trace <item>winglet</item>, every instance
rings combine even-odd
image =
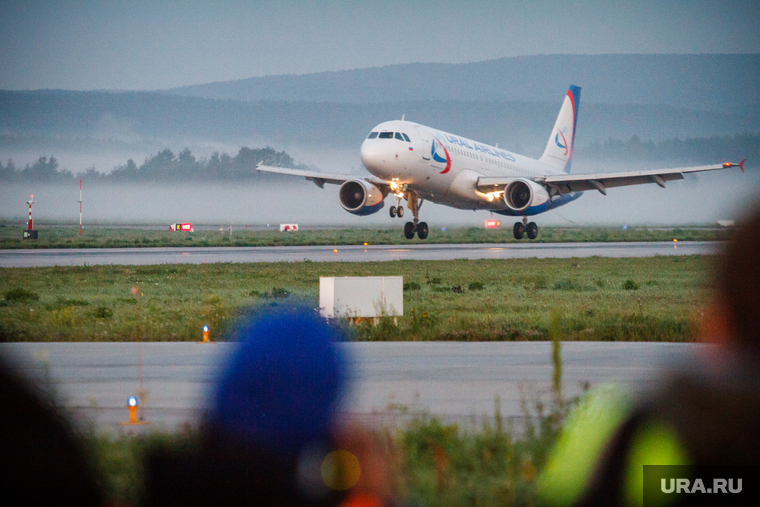
[[[723,165],[724,168],[728,168],[732,167],[739,166],[743,174],[744,172],[744,168],[743,166],[746,159],[742,159],[742,161],[738,164],[729,162],[725,162]]]

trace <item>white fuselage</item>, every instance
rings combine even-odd
[[[539,161],[479,142],[408,121],[398,120],[381,123],[374,128],[361,146],[361,160],[370,173],[401,188],[405,185],[426,200],[462,209],[504,210],[506,206],[498,193],[482,193],[477,188],[477,180],[482,177],[509,177],[530,179],[536,177],[561,173],[557,169]]]

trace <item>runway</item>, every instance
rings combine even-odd
[[[519,421],[522,416],[521,401],[548,400],[552,378],[551,342],[501,342],[495,343],[419,342],[379,343],[341,343],[351,361],[351,388],[344,398],[341,411],[347,416],[372,424],[395,425],[413,413],[427,412],[465,425],[486,415],[493,416],[496,396],[500,399],[501,415]],[[141,372],[143,380],[142,413],[152,429],[170,429],[185,423],[197,423],[208,406],[207,400],[219,377],[219,366],[236,346],[229,343],[182,343],[0,343],[0,353],[25,375],[35,379],[56,395],[61,405],[81,424],[93,424],[101,429],[121,431],[118,422],[128,419],[126,403],[128,397],[139,393]],[[689,358],[707,344],[568,342],[562,344],[562,375],[564,396],[571,398],[580,394],[584,381],[594,385],[613,382],[632,390],[639,390],[656,385],[663,370]]]
[[[249,263],[262,262],[374,262],[408,260],[496,259],[535,258],[608,257],[649,257],[659,255],[703,255],[717,253],[723,247],[721,242],[626,242],[622,243],[520,243],[498,244],[419,244],[397,245],[341,246],[236,247],[202,248],[133,248],[111,249],[58,249],[0,250],[0,267],[78,266],[112,264],[117,265],[190,264],[229,262]]]

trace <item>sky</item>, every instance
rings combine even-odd
[[[463,63],[504,57],[543,54],[658,53],[760,53],[760,1],[736,1],[682,0],[621,2],[540,0],[528,2],[481,1],[396,1],[370,2],[348,1],[231,1],[225,2],[173,1],[0,1],[0,89],[150,90],[276,74],[300,74],[419,62]]]

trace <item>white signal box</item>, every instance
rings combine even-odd
[[[298,231],[298,224],[280,224],[279,228],[280,232],[283,232]]]
[[[403,276],[398,276],[376,277],[320,277],[320,290],[319,305],[322,316],[327,318],[342,317],[374,317],[389,316],[394,317],[403,316]]]

